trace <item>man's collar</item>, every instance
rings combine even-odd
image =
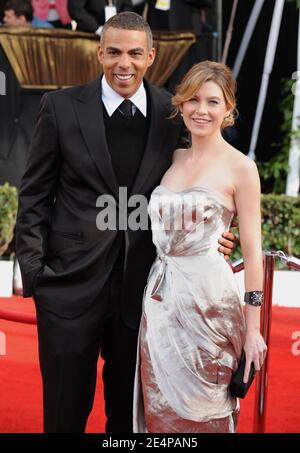
[[[111,116],[124,100],[124,98],[114,91],[108,83],[104,74],[101,80],[102,90],[102,100],[109,116]],[[142,83],[136,92],[129,98],[136,108],[138,108],[142,114],[146,117],[147,109],[147,99],[145,87],[143,81]]]

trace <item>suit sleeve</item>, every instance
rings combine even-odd
[[[16,227],[16,252],[19,262],[22,276],[24,297],[28,297],[32,295],[35,280],[37,275],[43,268],[52,207],[53,207],[57,180],[59,168],[59,149],[58,136],[55,117],[54,110],[50,96],[45,95],[42,99],[26,167],[19,193],[19,203]]]
[[[95,17],[94,15],[88,12],[86,8],[87,0],[68,0],[68,10],[71,18],[77,22],[77,31],[84,31],[88,32],[95,33],[101,24]],[[100,14],[100,10],[104,7],[100,1],[99,3],[99,16]],[[103,15],[104,18],[104,12]]]

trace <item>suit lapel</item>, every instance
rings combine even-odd
[[[101,83],[99,79],[87,85],[81,94],[75,99],[74,106],[83,136],[88,148],[88,150],[92,159],[96,165],[103,179],[111,191],[118,200],[118,186],[111,161],[111,157],[107,146],[104,123],[103,116],[103,106],[101,100]]]
[[[151,110],[150,124],[147,143],[143,156],[131,193],[134,194],[138,193],[142,188],[147,179],[153,172],[153,168],[157,163],[160,158],[161,151],[164,141],[165,129],[162,125],[165,119],[166,113],[164,106],[160,101],[160,97],[154,91],[152,87],[145,81],[145,86],[149,94]]]

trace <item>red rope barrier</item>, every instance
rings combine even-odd
[[[17,312],[6,310],[4,310],[0,309],[0,319],[16,322],[28,324],[36,324],[36,318],[35,314],[32,314]]]

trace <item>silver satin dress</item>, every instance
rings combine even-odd
[[[151,268],[143,300],[143,311],[140,328],[135,381],[133,418],[134,432],[191,433],[235,432],[238,412],[238,402],[229,392],[228,385],[241,353],[245,337],[245,326],[238,288],[231,269],[218,249],[218,240],[231,224],[233,214],[220,200],[217,193],[201,186],[180,192],[173,192],[163,186],[159,186],[153,192],[148,206],[152,225],[153,241],[157,249],[157,257]]]

